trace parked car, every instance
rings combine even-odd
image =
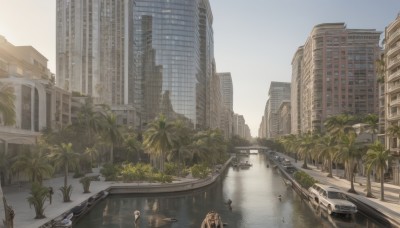
[[[318,184],[315,184],[309,188],[310,195],[313,200],[321,207],[325,207],[329,215],[335,213],[339,214],[355,214],[357,211],[357,206],[347,200],[347,195],[339,189],[335,187]]]

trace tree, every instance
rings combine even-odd
[[[312,154],[315,148],[316,142],[316,136],[311,133],[306,133],[300,137],[299,142],[298,140],[299,145],[298,145],[300,157],[301,156],[303,160],[304,158],[304,163],[302,166],[302,168],[307,169],[307,161],[308,157]]]
[[[150,123],[148,127],[144,133],[144,140],[143,144],[148,153],[153,157],[159,160],[158,167],[161,172],[164,172],[165,155],[172,149],[174,142],[174,125],[166,119],[164,115],[160,114],[154,121]]]
[[[92,146],[93,146],[93,140],[94,136],[93,135],[101,130],[102,125],[104,118],[105,117],[101,115],[99,111],[95,111],[95,107],[93,106],[93,102],[90,96],[89,98],[86,98],[84,103],[80,108],[78,114],[78,121],[79,125],[83,127],[87,134],[88,139],[87,141],[87,145]]]
[[[15,101],[14,88],[9,84],[5,84],[0,82],[0,114],[2,114],[3,121],[4,125],[11,125],[15,124],[15,120],[16,116],[15,112],[15,108],[14,99]]]
[[[64,202],[69,202],[70,200],[69,195],[69,191],[66,190],[71,188],[68,185],[68,177],[69,167],[75,167],[79,163],[79,159],[80,155],[79,154],[74,152],[72,148],[72,144],[71,143],[65,144],[63,143],[53,151],[49,156],[52,161],[53,161],[56,168],[63,168],[64,170],[64,184],[63,189],[65,190],[61,190],[63,193],[64,198]]]
[[[388,161],[391,157],[390,151],[385,149],[384,145],[383,145],[378,141],[377,140],[374,144],[370,145],[368,152],[367,150],[366,159],[366,163],[377,168],[380,174],[381,190],[381,201],[384,201],[384,177],[385,169],[386,171],[388,165],[387,164]]]
[[[40,150],[37,151],[33,150],[23,152],[17,156],[16,160],[12,166],[12,170],[15,172],[22,172],[26,174],[34,184],[36,182],[41,185],[44,178],[52,175],[53,171],[53,167],[49,163],[47,154]]]
[[[336,151],[335,144],[336,146],[336,142],[334,137],[329,135],[325,135],[324,137],[320,138],[320,139],[317,144],[318,157],[321,158],[325,159],[328,164],[328,173],[329,171],[328,177],[333,177],[332,172],[332,163],[333,157]]]
[[[334,116],[330,117],[325,120],[324,124],[329,133],[333,135],[337,138],[339,138],[345,134],[354,131],[352,125],[356,122],[356,118],[354,116],[346,114],[341,114]]]
[[[98,155],[98,152],[96,148],[94,147],[87,147],[85,150],[84,155],[88,156],[90,160],[90,171],[93,167],[93,159],[96,159]]]
[[[375,114],[368,114],[364,119],[363,121],[366,125],[367,123],[367,129],[365,130],[371,134],[372,142],[375,140],[375,136],[378,132],[379,122],[379,117]]]
[[[349,132],[351,133],[346,134],[341,137],[341,142],[339,146],[342,148],[337,152],[336,157],[340,160],[345,162],[345,164],[348,168],[349,175],[350,177],[351,187],[348,192],[356,193],[355,189],[354,188],[354,174],[355,162],[358,157],[360,157],[360,151],[358,146],[356,142],[357,135],[353,132]]]
[[[32,186],[30,194],[32,195],[27,198],[27,199],[30,206],[32,206],[33,204],[35,211],[36,215],[35,219],[40,219],[45,218],[44,211],[45,207],[44,206],[45,202],[49,195],[48,194],[48,188],[44,187],[37,183],[33,183]]]
[[[109,142],[110,144],[110,163],[113,164],[114,160],[114,146],[118,144],[122,141],[122,136],[118,126],[116,116],[112,113],[106,113],[108,114],[103,114],[105,120],[103,126],[103,130],[102,130],[105,137]]]

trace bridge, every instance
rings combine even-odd
[[[237,147],[233,148],[238,151],[245,151],[249,153],[251,149],[252,150],[258,150],[260,152],[268,151],[270,149],[267,147],[256,145],[251,145],[253,146]]]

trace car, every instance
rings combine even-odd
[[[357,213],[357,207],[351,202],[347,200],[346,194],[339,189],[335,187],[318,184],[315,184],[309,188],[310,194],[313,199],[320,207],[324,207],[330,215],[335,213],[338,214],[353,214]]]

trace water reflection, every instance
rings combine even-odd
[[[211,210],[215,210],[221,215],[223,222],[228,224],[228,227],[249,227],[253,228],[276,227],[297,227],[301,228],[316,227],[379,227],[378,225],[368,220],[359,213],[355,218],[344,218],[340,216],[330,216],[324,211],[320,211],[312,206],[308,201],[302,201],[293,190],[285,185],[278,172],[272,168],[267,168],[268,161],[263,154],[239,157],[241,162],[247,161],[254,165],[248,169],[237,169],[229,168],[222,180],[206,188],[200,190],[182,193],[176,193],[157,195],[119,195],[111,196],[100,203],[74,227],[137,227],[143,228],[148,227],[199,227],[206,214]],[[133,214],[134,210],[141,210],[141,218],[136,226],[135,226]],[[169,221],[169,218],[176,218],[177,222]],[[232,202],[230,207],[227,203],[230,198]]]

